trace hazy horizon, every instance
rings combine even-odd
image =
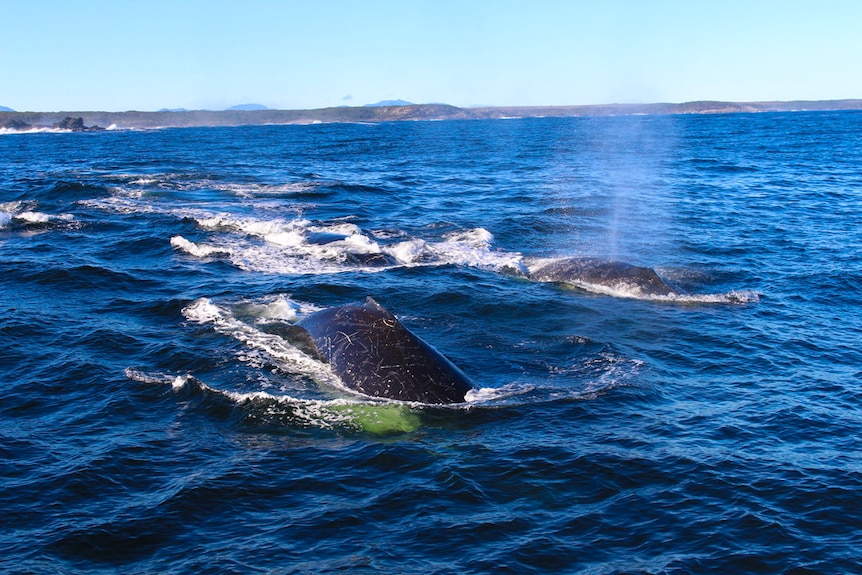
[[[362,104],[356,104],[352,106],[336,106],[321,108],[247,108],[246,106],[256,106],[256,103],[237,104],[228,108],[212,109],[161,108],[156,110],[103,110],[89,109],[74,110],[70,109],[62,110],[16,110],[0,105],[0,112],[8,112],[26,114],[45,114],[50,115],[67,114],[123,114],[176,113],[250,111],[286,112],[299,111],[310,111],[321,109],[352,107],[361,108],[373,108],[383,106],[432,106],[436,105],[449,106],[446,102],[413,103],[404,103],[382,104],[378,103]],[[862,98],[832,98],[819,100],[773,100],[751,101],[734,101],[707,99],[685,102],[631,102],[627,103],[613,102],[594,104],[557,104],[545,106],[537,105],[509,106],[495,106],[489,105],[467,106],[457,107],[465,110],[476,109],[489,109],[498,108],[502,109],[531,108],[607,108],[633,106],[677,106],[702,102],[713,102],[734,105],[803,102],[835,102],[862,101]]]
[[[460,107],[563,106],[641,103],[677,103],[707,100],[736,102],[851,99],[862,97],[862,78],[852,72],[862,56],[862,41],[856,29],[862,18],[862,4],[850,0],[725,2],[718,11],[678,0],[645,3],[626,0],[603,2],[397,2],[380,0],[369,5],[336,0],[312,5],[293,1],[260,0],[201,2],[155,0],[144,7],[104,0],[55,2],[46,0],[23,3],[0,0],[0,21],[6,23],[0,39],[0,105],[18,111],[158,111],[164,109],[221,110],[249,102],[283,110],[367,105],[396,98],[416,103],[444,103]]]

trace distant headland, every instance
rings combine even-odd
[[[739,102],[699,101],[678,103],[583,105],[577,106],[534,106],[461,108],[444,104],[410,104],[399,101],[383,102],[378,105],[357,107],[337,107],[303,110],[275,110],[256,105],[242,106],[220,111],[194,110],[163,110],[156,112],[133,111],[119,112],[26,112],[0,111],[0,128],[15,131],[46,129],[68,129],[72,131],[90,131],[104,128],[127,129],[149,129],[153,128],[332,123],[366,123],[404,121],[599,116],[744,113],[767,112],[862,110],[862,99],[838,100]]]

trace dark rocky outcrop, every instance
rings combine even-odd
[[[74,118],[68,116],[53,126],[53,127],[57,129],[73,131],[73,132],[94,131],[102,130],[103,128],[94,125],[92,126],[85,126],[84,121],[82,117]]]

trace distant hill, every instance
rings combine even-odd
[[[12,109],[7,107],[1,106],[0,107],[0,112],[14,112],[16,111]]]
[[[230,107],[225,110],[230,111],[249,111],[268,110],[269,108],[263,105],[259,104],[251,103],[241,104]]]
[[[269,108],[260,104],[249,103],[245,104],[240,104],[224,109],[224,111],[251,111],[268,110]],[[190,110],[185,108],[163,108],[157,111],[160,113],[169,112],[190,112]]]
[[[398,99],[396,100],[385,100],[375,103],[367,104],[363,107],[378,107],[401,106],[410,106],[415,105],[414,103]]]
[[[339,107],[305,110],[255,110],[252,114],[248,110],[151,112],[0,112],[0,128],[11,130],[54,127],[68,117],[81,120],[84,126],[112,126],[120,129],[207,126],[232,126],[278,124],[303,124],[349,122],[374,122],[516,118],[570,117],[622,115],[708,114],[856,110],[862,110],[862,99],[843,100],[771,102],[737,102],[701,101],[677,103],[584,105],[576,106],[488,107],[467,109],[441,104],[390,105],[351,107]]]

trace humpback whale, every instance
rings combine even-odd
[[[353,304],[325,309],[305,317],[296,324],[302,331],[298,339],[296,329],[291,332],[291,340],[306,339],[296,343],[300,349],[328,362],[347,388],[369,396],[433,404],[463,403],[467,392],[476,388],[469,378],[455,365],[408,329],[391,313],[368,296],[364,304]]]
[[[678,293],[662,280],[653,269],[616,261],[605,260],[596,258],[583,258],[572,257],[552,260],[537,260],[528,266],[528,278],[538,281],[567,283],[575,285],[600,286],[632,293],[639,296],[666,296]]]

